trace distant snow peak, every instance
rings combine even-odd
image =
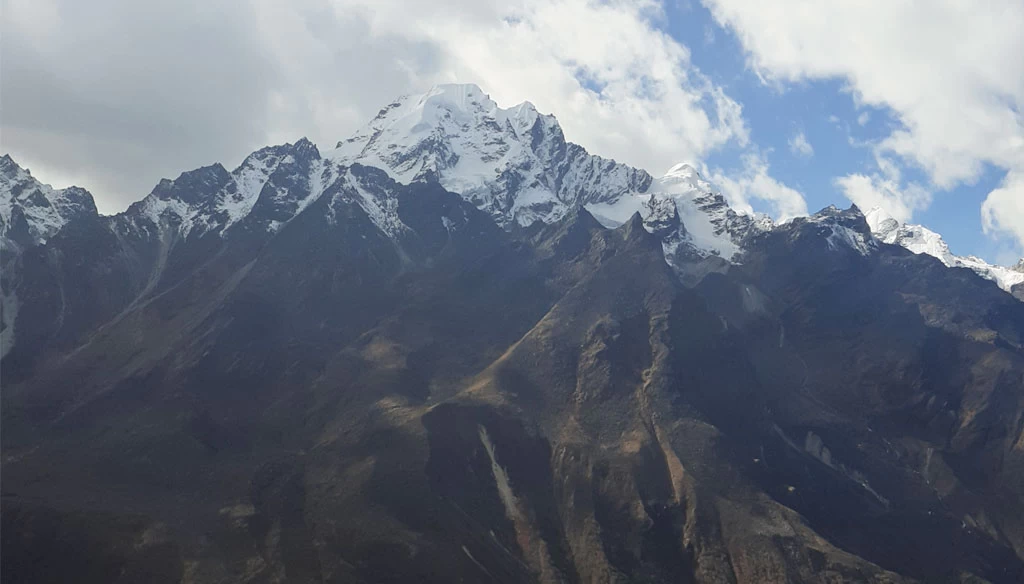
[[[632,193],[607,201],[586,205],[587,210],[609,228],[623,223],[636,211],[643,217],[646,229],[662,238],[667,256],[671,264],[680,255],[691,259],[717,256],[729,261],[737,261],[747,239],[752,235],[772,229],[773,223],[766,215],[748,215],[734,211],[712,184],[703,179],[692,163],[680,163],[672,167],[662,176],[653,180],[646,192]]]
[[[700,179],[700,174],[695,163],[689,162],[680,162],[671,167],[663,176],[661,180],[664,181],[674,179],[694,181]]]
[[[872,232],[876,234],[876,237],[883,233],[887,235],[891,232],[896,230],[901,224],[889,213],[880,207],[873,207],[865,213],[865,220]]]
[[[450,107],[466,113],[472,109],[484,109],[493,110],[497,108],[497,104],[475,84],[468,83],[464,84],[453,83],[449,84],[437,84],[420,97],[420,102],[426,105],[444,108]]]
[[[27,169],[21,167],[7,154],[0,158],[0,246],[2,263],[0,273],[5,278],[0,278],[0,357],[5,356],[15,344],[15,323],[19,310],[20,304],[15,288],[19,279],[17,275],[22,250],[32,246],[44,244],[72,220],[99,216],[92,195],[84,189],[73,186],[58,190],[35,179]]]
[[[303,138],[294,143],[265,147],[251,154],[234,170],[229,173],[220,163],[183,173],[173,180],[163,179],[147,197],[129,207],[121,222],[145,230],[154,228],[183,235],[213,233],[224,234],[227,229],[251,214],[260,205],[264,212],[271,210],[267,228],[274,230],[301,210],[311,201],[308,194],[318,190],[321,180],[320,156],[315,145]],[[263,192],[269,184],[271,190]]]
[[[881,208],[875,207],[868,211],[865,216],[875,238],[884,243],[901,246],[916,254],[925,254],[936,258],[948,267],[959,267],[971,269],[984,278],[994,281],[1002,289],[1010,293],[1015,286],[1024,283],[1024,259],[1014,267],[992,265],[975,256],[957,256],[951,252],[948,245],[938,233],[919,225],[901,223]]]
[[[920,225],[905,224],[901,223],[881,208],[876,207],[871,209],[865,214],[865,218],[875,238],[884,243],[902,246],[917,254],[923,253],[937,258],[947,265],[955,264],[955,258],[940,235]]]
[[[589,154],[580,146],[567,142],[554,116],[540,114],[528,101],[507,109],[501,108],[475,85],[439,85],[420,95],[405,96],[386,107],[368,124],[351,138],[343,141],[327,157],[341,164],[359,163],[384,169],[392,179],[405,185],[415,181],[436,182],[492,215],[498,223],[527,225],[535,221],[549,222],[559,219],[573,206],[615,200],[626,194],[645,190],[651,179],[646,172]]]
[[[583,206],[608,228],[623,224],[637,211],[643,217],[646,230],[659,234],[674,250],[685,249],[690,256],[716,255],[731,261],[742,252],[742,241],[754,230],[770,230],[771,220],[764,216],[753,217],[736,213],[710,183],[703,179],[694,163],[680,162],[656,180],[644,171],[587,153],[582,147],[566,141],[556,118],[542,114],[528,101],[506,109],[500,107],[476,85],[437,85],[423,94],[401,97],[380,111],[376,117],[352,137],[341,142],[327,157],[340,165],[359,163],[384,169],[393,180],[406,184],[416,181],[434,181],[488,213],[501,225],[556,222],[575,206]]]
[[[251,154],[232,173],[234,179],[216,203],[216,211],[227,216],[222,229],[226,229],[246,216],[253,208],[264,186],[281,163],[294,163],[294,157],[290,154],[285,153],[281,147],[266,147]]]
[[[403,185],[419,181],[436,183],[491,215],[503,227],[556,222],[576,207],[584,207],[606,227],[617,227],[639,212],[645,229],[661,239],[670,262],[716,257],[738,262],[752,237],[776,228],[769,216],[735,211],[692,161],[679,162],[656,179],[645,171],[588,153],[585,149],[566,140],[557,120],[527,102],[503,109],[475,84],[442,84],[421,94],[402,96],[380,110],[374,119],[323,157],[308,139],[257,150],[230,172],[217,164],[181,174],[177,179],[161,181],[151,194],[113,221],[122,228],[182,235],[215,233],[222,235],[244,219],[274,232],[327,192],[359,205],[382,231],[395,238],[405,229],[397,217],[396,202],[378,186],[389,178]],[[978,258],[955,256],[938,234],[918,225],[904,224],[877,207],[865,213],[831,207],[803,220],[822,223],[821,232],[829,249],[849,248],[868,255],[882,242],[933,256],[946,265],[969,268],[1008,290],[1024,281],[1024,261],[1015,268],[991,266]],[[11,246],[10,232],[31,244],[45,242],[75,214],[96,209],[88,192],[72,187],[60,191],[39,183],[7,155],[0,158],[0,236]]]
[[[730,207],[721,193],[716,190],[712,184],[703,178],[693,164],[681,163],[671,167],[667,173],[652,184],[651,191],[654,196],[667,196],[674,200],[682,223],[686,229],[688,238],[698,255],[714,254],[733,262],[742,251],[745,240],[756,233],[769,230],[774,225],[770,218],[762,214],[752,216],[744,213],[739,213]]]
[[[877,250],[877,239],[872,235],[867,217],[860,210],[856,205],[844,210],[839,208],[833,204],[806,218],[798,218],[794,220],[820,225],[828,250],[838,251],[846,249],[850,249],[863,256],[867,256]]]
[[[61,189],[56,189],[35,179],[28,170],[18,165],[10,156],[5,154],[0,159],[0,238],[4,246],[19,245],[34,245],[44,243],[72,219],[79,216],[96,216],[97,210],[92,195],[84,189],[73,186]]]

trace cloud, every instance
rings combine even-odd
[[[789,149],[794,155],[806,157],[811,157],[814,153],[814,149],[807,139],[805,133],[801,131],[789,139]]]
[[[1024,248],[1024,173],[1016,172],[1010,172],[1006,176],[999,187],[991,192],[981,206],[982,223],[985,233],[994,235],[1001,234],[1013,237],[1018,243],[1016,254],[1020,257]]]
[[[427,3],[392,0],[224,0],[220,2],[100,0],[87,6],[74,0],[8,0],[3,20],[4,80],[2,86],[4,149],[45,179],[74,179],[94,191],[102,211],[117,211],[148,192],[159,178],[218,160],[230,166],[260,146],[308,136],[324,148],[351,134],[398,94],[424,91],[435,82],[475,82],[506,107],[527,100],[558,117],[568,137],[598,154],[656,171],[683,159],[702,159],[726,145],[747,147],[748,133],[741,106],[691,63],[689,50],[664,32],[661,4],[650,0],[513,0],[439,0]]]
[[[740,106],[691,64],[689,50],[657,27],[663,17],[659,3],[646,1],[537,0],[470,2],[481,14],[481,18],[452,17],[459,11],[441,10],[432,3],[413,3],[391,0],[364,0],[367,11],[372,8],[374,32],[417,39],[439,48],[444,74],[435,76],[435,80],[476,81],[502,105],[531,100],[543,111],[555,113],[568,136],[594,152],[640,167],[658,170],[669,167],[681,159],[700,159],[726,143],[747,144],[748,134]]]
[[[721,191],[731,206],[739,212],[753,213],[752,198],[765,202],[771,209],[770,215],[777,220],[783,222],[799,216],[806,216],[808,212],[805,199],[800,192],[782,183],[770,176],[768,163],[761,155],[750,153],[743,156],[743,168],[737,172],[725,172],[720,169],[711,170],[705,169],[704,173]]]
[[[865,126],[870,120],[870,112],[862,112],[857,118],[857,123],[861,126]]]
[[[716,38],[715,29],[709,25],[704,27],[704,44],[708,46],[714,44]]]
[[[861,2],[812,2],[789,0],[752,4],[744,0],[703,0],[719,24],[731,28],[747,51],[751,66],[763,77],[776,82],[833,79],[844,80],[857,105],[889,109],[898,126],[877,144],[881,152],[923,169],[934,186],[942,191],[977,180],[989,165],[1017,174],[1024,172],[1024,65],[1024,50],[1024,4],[1016,0],[997,0],[981,3],[940,0],[914,3],[868,0]],[[993,191],[988,209],[997,214],[1007,209],[1002,191]],[[1006,224],[1013,217],[1004,217],[992,224]]]
[[[95,190],[117,192],[134,199],[146,193],[159,178],[183,169],[177,165],[197,166],[220,158],[235,157],[239,144],[256,145],[261,141],[266,99],[274,73],[261,68],[259,39],[250,17],[239,3],[228,0],[217,4],[188,0],[178,4],[97,2],[88,4],[47,0],[10,0],[5,3],[3,25],[3,81],[1,85],[3,149],[45,178],[80,179]],[[115,10],[118,18],[107,18]]]
[[[900,222],[907,222],[916,210],[927,208],[931,201],[931,193],[915,182],[903,187],[898,181],[878,175],[851,174],[835,179],[836,186],[849,199],[865,212],[875,207],[880,207]]]
[[[865,212],[875,207],[881,208],[894,218],[901,222],[906,222],[911,219],[915,211],[925,209],[932,203],[932,192],[916,182],[904,183],[900,166],[876,148],[875,155],[875,166],[877,171],[869,175],[854,173],[834,179],[835,186],[850,200]]]

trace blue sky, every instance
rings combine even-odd
[[[835,205],[881,206],[900,221],[923,224],[943,235],[953,251],[1007,264],[1024,255],[1024,2],[1017,0],[840,1],[774,0],[297,0],[282,3],[262,0],[101,0],[102,9],[85,10],[79,0],[6,0],[4,16],[4,83],[0,85],[2,150],[55,186],[78,184],[92,191],[102,212],[114,213],[146,195],[159,179],[217,161],[232,167],[257,148],[308,137],[325,150],[353,133],[398,95],[424,92],[436,83],[476,83],[504,108],[528,100],[559,119],[567,137],[594,152],[660,174],[679,161],[696,162],[735,205],[784,218]]]
[[[883,140],[898,123],[889,109],[857,104],[847,82],[839,79],[811,80],[782,84],[767,83],[749,65],[744,49],[732,30],[720,26],[705,6],[697,2],[679,2],[665,6],[664,30],[690,50],[692,63],[742,105],[751,140],[769,161],[773,177],[801,192],[811,213],[829,205],[848,207],[851,203],[833,179],[851,172],[869,172],[875,165],[870,145]],[[998,186],[1005,173],[987,165],[985,172],[976,182],[935,194],[929,207],[915,213],[912,220],[942,234],[955,254],[980,256],[991,261],[1012,261],[1015,255],[1014,244],[983,234],[980,207],[987,194]],[[710,153],[705,162],[711,167],[721,166],[727,173],[742,168],[741,156],[746,149],[731,145]],[[811,155],[792,152],[789,141],[801,132],[814,150]],[[912,166],[905,166],[902,173],[910,179],[927,182],[926,174]],[[755,199],[750,202],[756,211],[771,212],[770,204]]]

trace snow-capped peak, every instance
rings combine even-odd
[[[410,149],[440,130],[453,130],[456,134],[472,129],[481,119],[496,118],[498,107],[478,86],[471,84],[445,84],[434,86],[421,95],[405,95],[383,108],[371,122],[351,137],[338,143],[335,151],[327,155],[333,159],[358,161],[368,165],[372,162],[392,162],[381,166],[397,177],[412,181],[421,170],[424,160],[395,157],[388,161],[375,159],[374,155],[388,154],[377,150]]]
[[[74,219],[99,216],[91,194],[84,189],[72,186],[62,189],[56,189],[35,179],[28,170],[18,165],[10,156],[5,154],[0,159],[0,248],[4,253],[0,257],[3,261],[0,272],[5,277],[0,279],[0,356],[4,356],[13,347],[15,338],[15,321],[20,307],[14,288],[19,277],[10,275],[18,272],[23,248],[44,244],[60,231],[64,226]]]
[[[701,176],[693,163],[681,162],[656,181],[646,171],[588,154],[582,147],[566,141],[557,121],[528,102],[502,109],[476,85],[438,85],[419,95],[403,96],[381,110],[368,125],[340,144],[326,157],[340,164],[360,163],[384,169],[397,182],[436,181],[492,215],[502,225],[557,221],[571,208],[582,205],[608,226],[624,223],[634,212],[640,212],[648,229],[665,237],[667,250],[673,252],[682,244],[696,256],[715,255],[732,260],[741,250],[741,242],[753,226],[770,229],[770,219],[738,214],[728,206],[723,197]]]
[[[867,219],[862,212],[856,205],[852,205],[849,209],[843,210],[834,205],[829,206],[808,217],[795,218],[793,222],[817,225],[824,237],[828,250],[835,250],[851,249],[863,256],[869,255],[877,249],[878,242],[871,232]]]
[[[697,165],[691,162],[681,162],[672,166],[660,179],[663,182],[672,180],[687,181],[692,182],[700,179],[700,175],[697,169]]]
[[[994,281],[999,287],[1008,292],[1012,291],[1013,287],[1024,282],[1024,270],[1004,266],[992,265],[975,256],[957,256],[951,252],[948,245],[939,234],[923,226],[902,223],[884,210],[876,206],[866,213],[865,217],[874,236],[884,243],[901,246],[916,254],[925,254],[937,258],[946,266],[968,268],[985,278]],[[1024,266],[1024,259],[1017,265]]]
[[[773,223],[766,215],[751,216],[737,212],[730,207],[720,192],[700,175],[694,164],[683,162],[673,166],[660,178],[654,179],[646,191],[625,195],[613,200],[587,205],[587,210],[609,227],[623,223],[635,212],[641,213],[648,230],[661,233],[665,242],[666,255],[672,262],[679,251],[688,256],[704,257],[715,255],[727,260],[734,260],[742,251],[744,241],[752,234],[770,229]],[[676,232],[672,234],[668,226],[677,225]]]
[[[536,124],[541,115],[533,104],[529,101],[525,101],[507,110],[497,110],[498,116],[508,122],[520,137],[526,136]],[[553,116],[546,116],[549,121],[554,122]]]
[[[884,243],[900,245],[917,254],[925,254],[938,258],[948,266],[955,265],[955,257],[950,251],[948,246],[939,234],[920,225],[904,224],[900,222],[884,210],[878,207],[874,207],[865,214],[865,218],[874,236]]]
[[[97,216],[97,210],[91,194],[83,188],[73,186],[62,189],[56,189],[35,179],[28,170],[21,167],[6,153],[0,159],[0,238],[5,246],[15,244],[24,246],[44,243],[74,217],[86,215]]]
[[[736,213],[708,181],[704,180],[694,166],[688,163],[681,163],[671,167],[666,174],[654,181],[650,190],[654,197],[669,197],[673,199],[681,220],[687,231],[691,242],[698,252],[709,251],[728,260],[741,252],[741,241],[751,218]]]
[[[220,163],[183,173],[175,180],[163,179],[148,197],[131,206],[125,215],[129,218],[142,219],[155,226],[168,225],[185,236],[197,229],[200,233],[215,232],[223,234],[226,229],[249,215],[256,206],[265,188],[280,169],[279,182],[290,185],[297,180],[304,187],[293,192],[281,185],[276,185],[264,206],[273,206],[276,202],[289,208],[296,207],[288,201],[316,188],[306,188],[305,177],[317,183],[320,176],[312,177],[311,162],[321,159],[319,153],[311,142],[303,138],[294,143],[265,147],[251,154],[234,170],[229,173]]]
[[[327,157],[340,164],[359,163],[384,169],[393,179],[406,184],[419,180],[437,182],[488,212],[501,224],[517,223],[525,226],[537,220],[548,222],[557,220],[575,205],[614,199],[626,193],[645,190],[651,179],[646,172],[588,154],[582,147],[565,141],[561,128],[553,116],[541,114],[531,103],[525,102],[507,109],[501,108],[475,84],[437,85],[423,94],[402,97],[381,110],[376,117],[352,137],[341,142]]]

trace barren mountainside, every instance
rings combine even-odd
[[[99,216],[89,192],[45,187],[7,156],[0,160],[0,283],[2,287],[2,578],[4,582],[594,582],[793,583],[840,582],[1022,582],[1024,573],[1024,272],[953,255],[937,234],[870,210],[831,208],[784,223],[736,212],[693,166],[677,165],[661,177],[601,158],[566,140],[556,120],[526,103],[503,110],[475,86],[456,85],[398,99],[355,135],[323,153],[308,140],[258,150],[232,171],[216,163],[166,180],[120,215]]]

